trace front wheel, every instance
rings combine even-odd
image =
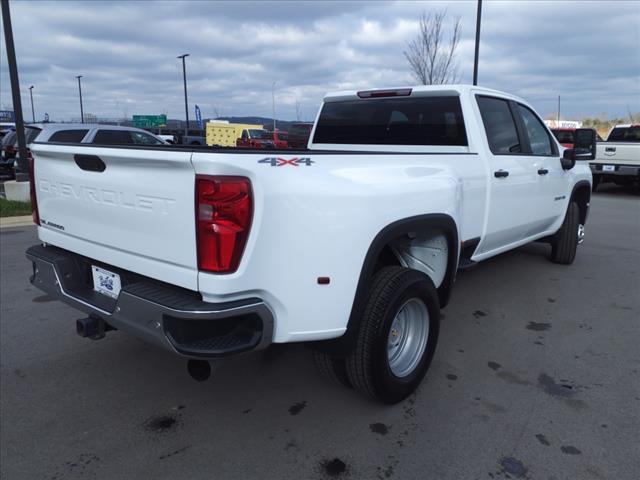
[[[580,224],[579,213],[579,208],[576,202],[571,202],[567,210],[562,226],[555,236],[551,244],[552,248],[551,259],[554,263],[563,264],[570,264],[574,261],[577,249],[577,245],[584,240],[585,232],[584,225]]]
[[[435,351],[439,332],[439,302],[435,287],[431,279],[422,272],[402,267],[385,267],[374,276],[361,320],[354,350],[346,359],[347,375],[354,388],[382,402],[392,404],[403,400],[415,390],[428,370]]]

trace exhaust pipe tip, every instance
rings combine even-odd
[[[209,362],[202,360],[189,359],[187,363],[187,370],[190,376],[196,381],[201,382],[206,381],[210,377],[211,373],[211,366]]]

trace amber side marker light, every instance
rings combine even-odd
[[[317,283],[320,285],[326,285],[330,284],[330,277],[318,277],[317,279]]]

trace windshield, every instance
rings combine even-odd
[[[250,138],[255,139],[268,139],[270,138],[267,131],[258,129],[248,129]]]
[[[15,142],[16,136],[16,132],[14,131],[10,131],[12,132],[7,133],[3,139],[2,140],[2,145],[4,146],[11,145]]]
[[[28,144],[34,141],[41,131],[41,129],[40,128],[30,127],[26,127],[25,130],[25,143]]]
[[[607,141],[612,142],[640,142],[640,126],[634,126],[630,127],[622,127],[614,128],[610,134]]]

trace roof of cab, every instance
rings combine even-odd
[[[325,95],[324,100],[326,102],[346,100],[357,100],[362,98],[358,96],[358,92],[366,92],[387,91],[402,90],[411,89],[410,96],[416,97],[419,96],[429,96],[434,94],[447,95],[460,95],[467,94],[472,91],[476,93],[498,96],[515,100],[523,103],[527,103],[524,99],[505,92],[478,86],[466,84],[442,84],[440,85],[431,85],[401,86],[382,88],[365,88],[358,90],[339,91],[329,92]]]

